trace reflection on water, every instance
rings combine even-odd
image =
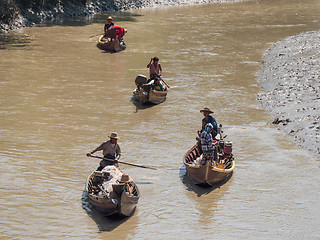
[[[65,18],[53,20],[49,22],[36,25],[36,27],[51,27],[56,25],[69,26],[77,27],[81,26],[85,26],[93,24],[105,24],[107,16],[111,15],[113,18],[116,25],[120,25],[121,27],[121,22],[133,22],[137,21],[137,17],[142,16],[139,14],[135,14],[131,12],[112,12],[107,15],[105,14],[99,14],[92,16],[83,17],[75,18]]]
[[[30,46],[34,40],[33,37],[27,34],[16,34],[10,33],[8,34],[0,34],[0,50],[8,50],[18,48],[24,48],[25,50],[29,49],[30,51],[30,48],[25,48]]]
[[[97,226],[99,229],[99,231],[104,232],[104,231],[108,232],[112,231],[118,227],[120,225],[125,223],[129,218],[130,217],[121,217],[116,215],[114,216],[105,216],[91,205],[86,191],[84,190],[82,194],[82,200],[81,198],[83,208],[92,219],[96,222]]]
[[[142,110],[150,108],[157,105],[158,104],[150,103],[152,102],[147,102],[143,104],[142,104],[133,97],[132,97],[130,101],[132,103],[133,103],[136,108],[136,112],[138,112],[138,110]]]
[[[195,183],[191,177],[187,174],[185,166],[181,166],[179,175],[181,180],[182,180],[183,184],[187,187],[186,190],[195,192],[199,198],[200,197],[203,195],[206,195],[212,192],[216,189],[219,188],[226,183],[227,183],[232,176],[233,174],[233,172],[228,175],[227,176],[224,180],[218,183],[213,186],[200,184],[195,184]]]

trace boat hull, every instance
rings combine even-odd
[[[93,171],[89,176],[86,183],[86,191],[90,202],[92,206],[102,213],[107,216],[113,215],[126,216],[130,216],[134,211],[138,202],[140,195],[139,190],[135,183],[131,180],[123,183],[117,183],[112,185],[113,190],[105,194],[101,190],[98,194],[93,191],[97,171]]]
[[[111,42],[111,39],[106,39],[105,40],[104,35],[101,35],[98,40],[98,44],[97,44],[99,48],[104,50],[111,51],[120,51],[126,49],[126,45],[124,41],[112,40]]]
[[[234,161],[232,159],[230,166],[227,168],[220,168],[220,166],[210,163],[212,162],[207,161],[204,165],[196,164],[195,163],[197,158],[198,158],[202,155],[202,151],[198,144],[195,144],[185,155],[183,161],[186,168],[186,171],[189,176],[193,179],[196,184],[203,184],[212,186],[224,180],[227,176],[233,172],[235,165]]]
[[[149,99],[148,101],[155,104],[159,104],[163,102],[164,101],[165,101],[167,94],[167,90],[165,91],[156,91],[151,89],[149,92]]]
[[[137,85],[137,90],[136,88],[133,92],[133,97],[142,104],[149,102],[149,103],[158,104],[163,103],[161,102],[165,101],[168,91],[168,87],[164,87],[165,90],[163,91],[159,91],[153,90],[151,87],[151,83],[152,85],[153,81],[149,81],[151,82],[140,85],[142,86]],[[160,79],[160,83],[162,86],[166,86],[166,84],[161,80]],[[147,80],[147,78],[145,76],[141,75],[144,79],[146,82]]]

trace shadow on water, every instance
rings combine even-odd
[[[106,23],[106,18],[110,15],[112,16],[116,25],[121,25],[121,22],[137,22],[136,16],[137,17],[143,16],[142,15],[130,13],[131,12],[111,12],[113,13],[103,14],[98,14],[93,16],[79,17],[74,18],[72,17],[67,17],[60,19],[55,20],[37,25],[37,27],[48,27],[56,25],[69,26],[84,26],[93,24],[97,23],[104,24]]]
[[[104,49],[102,46],[101,47],[99,43],[96,45],[97,47],[98,48],[103,51],[100,53],[107,53],[111,54],[123,52],[121,51],[123,50],[119,51],[113,51]]]
[[[179,174],[180,178],[185,186],[186,186],[188,191],[192,191],[196,193],[198,197],[202,197],[200,196],[208,194],[211,192],[225,184],[231,178],[233,174],[233,172],[232,172],[222,181],[218,183],[213,186],[200,184],[195,184],[195,183],[187,173],[184,165],[182,165],[180,169]]]
[[[135,105],[136,109],[136,112],[138,112],[138,110],[142,110],[150,108],[156,105],[158,105],[150,102],[147,102],[143,104],[142,104],[133,97],[132,97],[130,101],[131,102]]]
[[[115,229],[122,224],[127,221],[130,217],[121,217],[116,215],[112,216],[106,216],[102,213],[100,212],[96,209],[90,204],[88,196],[85,190],[84,190],[82,194],[82,206],[83,208],[87,213],[95,222],[100,232],[109,232]]]
[[[19,48],[25,48],[29,46],[30,46],[33,41],[32,37],[28,35],[24,34],[0,34],[0,49],[7,49],[7,50]]]

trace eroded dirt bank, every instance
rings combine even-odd
[[[41,5],[34,5],[31,7],[22,7],[9,0],[5,0],[0,3],[0,33],[5,33],[11,30],[49,21],[60,19],[67,17],[92,16],[98,13],[102,13],[125,10],[161,6],[179,5],[190,4],[188,5],[197,4],[212,3],[235,2],[239,2],[243,0],[159,0],[155,1],[149,0],[91,0],[83,1],[65,0],[62,4],[61,1],[57,1],[58,3],[49,5],[47,1],[43,0]]]
[[[297,144],[315,153],[320,159],[320,56],[320,31],[303,32],[298,35],[286,38],[276,43],[270,48],[266,52],[263,58],[262,70],[258,77],[258,82],[265,92],[258,94],[258,99],[265,108],[275,117],[274,124],[278,124],[282,130],[286,132]]]

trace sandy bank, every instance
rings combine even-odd
[[[262,70],[258,77],[258,82],[265,92],[258,94],[258,99],[266,110],[272,113],[275,118],[274,124],[279,124],[281,129],[287,133],[294,142],[316,154],[320,159],[320,31],[313,31],[286,38],[276,43],[270,48],[266,52],[263,58]]]
[[[84,4],[74,4],[75,1],[70,1],[70,3],[64,5],[60,3],[53,6],[45,6],[46,9],[38,6],[37,9],[20,9],[14,5],[10,7],[11,11],[10,13],[6,12],[5,17],[0,17],[0,33],[5,33],[11,30],[28,26],[32,26],[36,24],[47,22],[68,17],[92,16],[99,13],[104,13],[108,12],[135,9],[155,7],[164,6],[201,4],[210,3],[240,2],[244,0],[159,0],[155,1],[151,0],[91,0]],[[6,7],[6,3],[1,3],[0,7]]]

